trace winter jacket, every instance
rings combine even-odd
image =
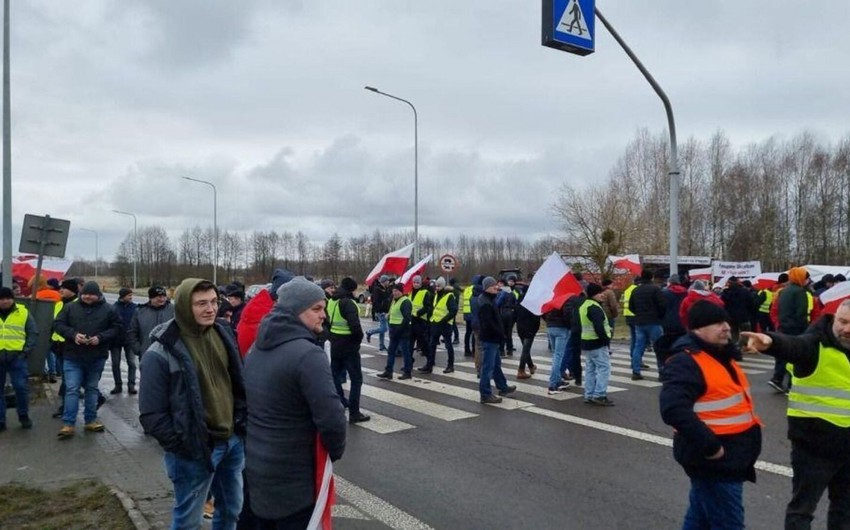
[[[478,298],[478,315],[479,337],[482,342],[499,343],[503,341],[505,337],[504,330],[500,314],[495,304],[496,295],[491,293],[483,292]]]
[[[73,303],[65,304],[54,321],[53,330],[65,339],[64,358],[74,360],[88,360],[108,356],[111,346],[122,335],[122,326],[120,318],[104,300],[101,298],[92,304],[87,304],[80,299]],[[98,345],[79,344],[75,343],[75,335],[79,333],[92,337],[96,336],[100,339]]]
[[[570,329],[572,326],[572,306],[567,305],[569,300],[565,300],[561,308],[548,311],[543,316],[548,328],[565,328]]]
[[[607,321],[607,316],[602,308],[596,305],[591,305],[588,309],[588,318],[591,322],[593,328],[598,338],[591,340],[580,339],[580,349],[584,351],[589,351],[607,347],[610,343],[610,338],[606,331],[605,325]],[[579,323],[579,327],[581,327],[580,309],[581,303],[575,313],[575,318]],[[581,330],[578,334],[581,335]]]
[[[598,301],[602,307],[606,315],[609,320],[617,318],[619,315],[619,303],[616,295],[613,289],[606,287],[599,297]]]
[[[279,519],[307,508],[314,503],[316,465],[315,458],[317,432],[332,461],[338,460],[344,453],[346,437],[346,419],[344,410],[335,390],[328,360],[322,348],[316,344],[316,336],[290,311],[275,307],[262,322],[250,353],[245,359],[244,374],[247,392],[248,414],[246,446],[246,474],[251,487],[251,509],[262,518]]]
[[[820,354],[820,344],[836,349],[850,357],[850,350],[842,346],[833,333],[834,315],[825,314],[802,335],[796,336],[779,333],[767,333],[773,340],[773,344],[763,353],[791,363],[795,377],[803,378],[811,375],[817,367]],[[796,443],[802,444],[815,454],[831,459],[844,459],[850,452],[850,429],[842,428],[822,419],[793,417],[788,416],[788,438]]]
[[[272,285],[267,289],[262,290],[247,303],[242,311],[236,330],[240,354],[244,357],[249,350],[255,339],[260,322],[264,316],[270,312],[277,298],[277,290],[284,284],[294,278],[294,274],[286,269],[275,269],[272,278]]]
[[[522,298],[516,309],[516,322],[517,334],[521,340],[529,339],[533,338],[539,331],[541,321],[541,317],[533,313],[521,304]],[[521,297],[525,298],[525,292]]]
[[[752,292],[738,283],[731,283],[724,291],[721,296],[733,325],[738,325],[750,322],[753,312],[754,298]]]
[[[360,321],[358,308],[353,299],[353,293],[339,286],[334,294],[333,299],[339,302],[338,308],[342,317],[346,320],[351,331],[351,335],[340,335],[330,334],[331,352],[332,356],[337,357],[352,353],[359,353],[359,348],[364,335]]]
[[[683,327],[687,330],[689,327],[687,314],[692,305],[698,301],[705,300],[715,304],[721,307],[724,307],[724,303],[719,296],[711,292],[693,289],[690,289],[681,304],[679,310],[679,318]]]
[[[480,302],[479,297],[484,292],[480,282],[475,282],[473,286],[472,296],[470,302],[470,307],[471,311],[470,316],[470,324],[473,330],[478,330],[479,326],[478,315],[480,307]],[[483,277],[478,277],[482,280],[483,280]]]
[[[174,318],[174,306],[169,300],[164,305],[157,307],[152,306],[149,302],[140,306],[133,316],[128,334],[128,343],[130,348],[137,356],[141,356],[150,347],[152,340],[151,333],[156,327],[165,322]]]
[[[666,310],[662,322],[662,326],[665,334],[681,334],[686,331],[680,319],[679,310],[683,301],[689,292],[682,286],[677,284],[673,284],[662,290]]]
[[[639,284],[632,292],[629,301],[629,308],[634,314],[632,323],[636,326],[653,325],[661,325],[666,309],[666,304],[660,288],[651,282]]]
[[[799,285],[789,283],[779,294],[777,302],[778,305],[779,331],[786,334],[798,335],[803,333],[809,325],[808,296],[805,288]]]
[[[370,289],[370,293],[373,313],[388,313],[392,299],[391,290],[389,287],[385,288],[379,281],[375,281]]]
[[[122,325],[122,332],[119,338],[114,342],[113,346],[129,346],[129,331],[132,320],[137,310],[138,306],[135,302],[122,302],[120,299],[113,303],[113,309],[120,317]]]
[[[674,355],[668,359],[661,374],[662,388],[659,396],[661,415],[664,422],[674,428],[673,450],[675,459],[682,466],[689,477],[713,480],[734,481],[755,481],[755,463],[761,451],[762,436],[760,425],[754,425],[740,434],[717,435],[699,418],[694,410],[694,404],[707,390],[707,383],[693,355],[704,351],[723,365],[730,374],[735,374],[731,366],[739,352],[735,343],[730,343],[724,347],[711,346],[703,342],[692,333],[688,333],[673,345]],[[725,456],[715,460],[707,459],[719,451],[722,446]]]

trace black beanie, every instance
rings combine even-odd
[[[690,329],[697,329],[722,322],[729,322],[730,318],[725,309],[714,303],[704,300],[700,300],[691,307],[688,312],[688,324]]]
[[[129,288],[124,287],[120,289],[119,290],[118,295],[119,299],[133,293],[133,290]]]
[[[102,296],[101,290],[97,282],[93,281],[87,281],[84,285],[81,294],[87,295],[91,295]]]
[[[599,284],[595,283],[590,283],[585,287],[586,293],[588,298],[592,298],[598,294],[604,291],[604,290]]]
[[[2,286],[4,287],[0,287],[0,299],[14,299],[14,293],[12,289],[8,287]]]
[[[74,293],[74,294],[78,294],[79,288],[77,281],[74,279],[66,279],[61,282],[60,287],[61,288],[68,290]]]
[[[341,279],[340,286],[341,288],[348,291],[352,293],[357,289],[357,285],[356,281],[349,277]]]

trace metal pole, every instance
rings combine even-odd
[[[208,181],[184,176],[183,179],[208,185],[213,189],[214,197],[214,212],[213,210],[214,217],[213,219],[214,223],[214,252],[213,275],[213,284],[218,285],[217,278],[217,269],[219,252],[217,222],[217,188],[213,183]]]
[[[133,273],[133,289],[137,289],[137,263],[139,258],[139,254],[137,234],[137,219],[135,214],[128,212],[117,210],[113,210],[113,212],[124,215],[131,216],[134,222],[134,242],[133,246],[134,250]]]
[[[376,88],[366,85],[365,89],[384,96],[406,103],[413,110],[414,118],[414,246],[413,259],[414,263],[418,261],[419,257],[418,232],[418,114],[414,105],[409,101],[401,98],[381,91]]]
[[[94,269],[95,281],[98,277],[98,257],[99,253],[98,244],[98,232],[92,229],[80,228],[81,231],[92,232],[95,236],[95,260]]]
[[[4,0],[4,22],[3,61],[4,65],[3,80],[3,191],[2,270],[2,285],[6,287],[12,287],[12,208],[11,185],[11,162],[10,79],[10,0]]]
[[[670,181],[670,207],[669,232],[670,274],[678,274],[678,246],[679,226],[678,222],[679,180],[680,174],[678,164],[676,133],[674,117],[672,107],[668,98],[660,86],[634,53],[598,9],[595,7],[595,14],[641,72],[663,102],[667,116],[670,139],[670,153],[671,159],[668,174]]]

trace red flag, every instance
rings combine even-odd
[[[397,283],[404,285],[404,293],[407,294],[412,291],[412,281],[414,276],[422,276],[427,266],[433,259],[433,255],[429,253],[429,255],[416,264],[408,270],[398,279]]]
[[[762,273],[753,278],[752,282],[753,286],[756,290],[771,289],[778,283],[778,278],[780,273]]]
[[[613,266],[617,269],[625,270],[634,275],[638,275],[642,272],[642,267],[640,263],[640,259],[638,254],[631,254],[633,255],[617,256],[608,256],[608,260],[612,262]]]
[[[328,453],[323,444],[320,437],[317,432],[316,439],[316,458],[315,493],[315,507],[308,526],[308,530],[331,530],[332,526],[332,507],[335,502],[335,490],[333,472],[333,466]]]
[[[555,309],[560,309],[566,300],[572,296],[582,292],[582,288],[558,253],[553,253],[541,266],[535,274],[530,284],[523,300],[522,305],[538,316],[546,312]]]
[[[389,253],[383,256],[369,274],[364,283],[369,286],[382,274],[392,274],[399,276],[405,271],[410,259],[414,244],[412,243],[400,249]]]
[[[850,281],[845,281],[836,284],[832,287],[820,294],[820,299],[824,306],[823,313],[834,314],[841,303],[850,297]]]
[[[29,282],[35,275],[38,259],[38,255],[20,255],[12,257],[11,266],[13,281],[17,282],[22,290],[22,294],[26,295],[30,294],[30,290],[28,286]],[[73,264],[73,260],[43,258],[41,277],[47,279],[54,278],[58,280],[62,279]]]

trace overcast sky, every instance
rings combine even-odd
[[[603,179],[637,129],[665,130],[666,120],[661,102],[604,28],[597,23],[596,54],[581,57],[542,47],[540,0],[332,0],[87,0],[83,1],[13,0],[11,19],[12,140],[14,252],[24,213],[47,214],[73,222],[67,257],[94,257],[93,229],[99,232],[100,254],[109,260],[132,227],[132,219],[112,213],[113,208],[136,213],[140,225],[161,224],[174,238],[189,226],[212,226],[212,189],[180,179],[182,175],[212,181],[217,185],[219,230],[303,230],[312,241],[325,241],[334,231],[345,237],[381,230],[413,229],[413,114],[407,105],[364,90],[366,84],[414,102],[419,114],[419,232],[430,236],[507,235],[533,238],[556,231],[549,207],[562,181],[580,186]],[[645,63],[673,101],[680,141],[724,131],[736,146],[809,130],[828,143],[850,133],[849,3],[842,0],[718,2],[608,0],[597,5]]]

